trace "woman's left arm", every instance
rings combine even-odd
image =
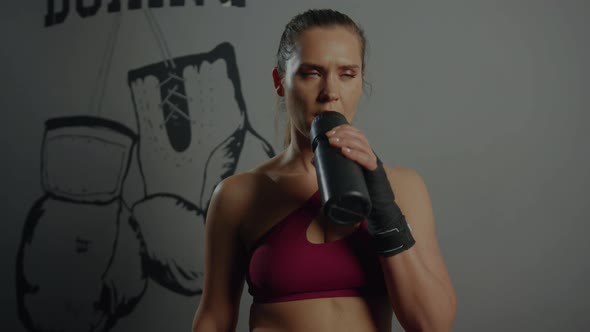
[[[367,170],[367,179],[374,206],[369,222],[369,232],[374,238],[381,256],[380,260],[387,286],[389,298],[398,319],[406,331],[450,331],[456,313],[456,296],[436,239],[434,219],[429,194],[421,177],[414,171],[406,169],[384,167],[374,154],[364,134],[359,130],[349,125],[341,125],[326,133],[332,145],[340,148],[344,156],[357,162]]]
[[[431,203],[427,189],[421,177],[414,171],[406,169],[384,167],[395,195],[395,201],[402,211],[414,237],[415,243],[411,248],[393,256],[379,258],[387,285],[389,297],[397,317],[404,328],[408,331],[450,331],[455,317],[456,307],[456,300],[455,293],[439,248],[435,232],[435,226]]]

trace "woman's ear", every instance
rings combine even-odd
[[[279,72],[277,67],[273,67],[272,74],[274,86],[276,92],[278,96],[283,97],[284,97],[284,86],[283,88],[282,78]]]

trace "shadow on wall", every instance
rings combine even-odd
[[[212,191],[220,181],[236,172],[275,154],[270,144],[249,125],[233,46],[223,42],[210,52],[174,58],[129,71],[128,78],[138,126],[137,134],[121,124],[104,118],[81,116],[47,119],[42,150],[41,179],[45,193],[32,207],[26,220],[17,259],[17,297],[20,319],[29,331],[108,331],[116,324],[117,320],[131,313],[143,295],[150,279],[178,294],[193,296],[201,293],[203,273],[202,242],[207,208]],[[137,158],[143,185],[143,197],[136,202],[125,202],[121,194],[133,158]]]

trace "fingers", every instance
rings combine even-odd
[[[333,146],[340,147],[346,147],[351,149],[360,150],[370,149],[370,146],[368,140],[363,132],[349,125],[343,125],[334,128],[330,131],[325,134],[329,139],[331,143],[334,143]]]
[[[372,150],[366,137],[363,132],[349,125],[342,125],[332,129],[332,130],[326,133],[332,146],[340,148],[344,156],[358,163],[362,166],[369,170],[374,170],[377,166],[376,158]]]
[[[366,169],[373,172],[377,167],[376,158],[375,160],[374,154],[370,154],[365,152],[352,149],[351,148],[343,147],[342,150],[342,154],[346,157],[356,162]]]
[[[352,125],[341,125],[334,128],[325,134],[329,137],[334,136],[340,138],[348,137],[351,138],[355,138],[359,139],[363,141],[368,145],[368,141],[366,137],[363,132],[356,128],[351,126]]]

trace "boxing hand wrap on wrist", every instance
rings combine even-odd
[[[399,207],[394,200],[394,195],[384,169],[381,161],[377,158],[377,168],[372,171],[364,170],[365,178],[372,203],[372,209],[368,219],[368,231],[374,240],[378,254],[386,257],[395,255],[404,251],[412,247],[415,243],[408,225]]]

